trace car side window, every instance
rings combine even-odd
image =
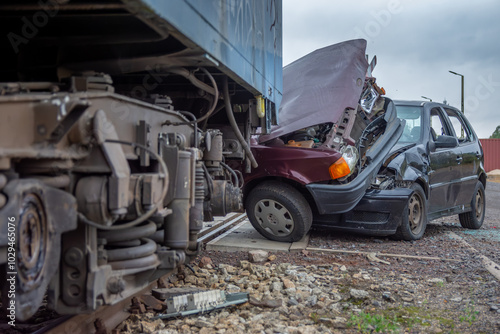
[[[417,143],[421,140],[422,126],[422,106],[406,106],[402,105],[397,107],[397,114],[399,118],[405,120],[405,127],[402,135],[399,140],[399,142],[408,143]]]
[[[460,144],[472,141],[471,133],[468,127],[462,117],[459,113],[453,110],[445,108],[445,111],[449,119],[453,129],[454,133],[458,140]]]
[[[430,117],[430,121],[431,135],[434,141],[435,139],[436,141],[437,136],[444,135],[449,135],[447,128],[444,121],[443,122],[442,116],[438,108],[434,108],[431,110]]]

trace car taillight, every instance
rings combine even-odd
[[[342,157],[332,164],[329,168],[330,177],[333,179],[338,179],[350,175],[354,170],[359,156],[357,151],[355,147],[351,146],[346,146],[342,151]]]

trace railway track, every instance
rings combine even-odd
[[[228,215],[219,219],[215,218],[214,222],[205,223],[205,228],[201,230],[198,236],[198,241],[205,244],[214,239],[218,236],[226,232],[247,218],[246,213],[232,213]]]
[[[64,316],[46,321],[46,325],[33,325],[33,330],[30,330],[29,325],[25,324],[21,325],[17,329],[19,333],[50,334],[84,334],[88,333],[103,334],[108,334],[113,333],[113,329],[128,318],[131,314],[129,311],[133,298],[146,294],[156,287],[157,282],[153,282],[136,294],[114,305],[106,306],[91,314],[83,314],[72,316]],[[205,244],[229,230],[246,219],[246,214],[242,213],[232,213],[224,217],[216,217],[214,221],[206,223],[204,227],[200,232],[198,237],[198,241]],[[16,333],[14,328],[10,328],[12,333]]]

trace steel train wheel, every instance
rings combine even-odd
[[[21,290],[26,291],[30,291],[39,287],[43,276],[46,260],[47,244],[48,232],[47,219],[43,205],[38,195],[31,193],[25,195],[22,201],[18,225],[18,240],[17,263],[18,277]]]
[[[7,273],[15,274],[16,293],[15,291],[16,319],[23,321],[27,320],[35,314],[42,304],[46,289],[55,270],[54,266],[56,254],[50,252],[51,248],[49,241],[49,223],[46,208],[43,201],[43,191],[37,188],[29,190],[14,186],[12,190],[17,191],[17,199],[12,196],[12,207],[18,215],[15,221],[16,225],[15,258],[15,267],[8,267]],[[55,240],[51,240],[51,244],[59,244]],[[2,295],[3,302],[7,302]]]

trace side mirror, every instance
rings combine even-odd
[[[435,144],[435,148],[454,148],[458,146],[459,144],[457,138],[453,136],[441,135],[442,136],[437,136],[437,137],[434,143]]]

